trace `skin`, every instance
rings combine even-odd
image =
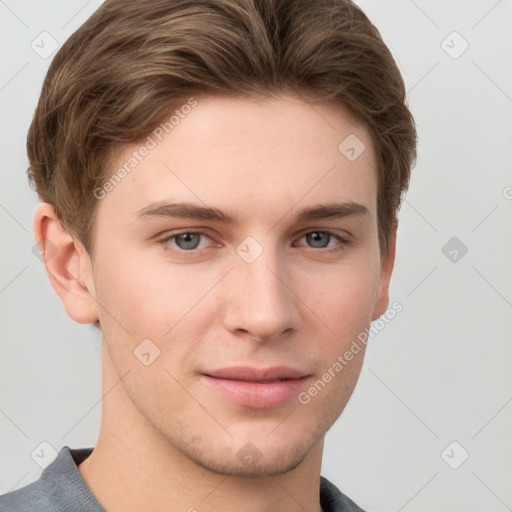
[[[34,225],[37,239],[50,240],[59,251],[46,262],[46,270],[70,317],[83,324],[100,320],[103,352],[103,379],[102,422],[98,441],[91,456],[79,466],[79,472],[102,505],[111,511],[199,510],[292,511],[321,511],[318,494],[324,435],[344,409],[356,385],[364,355],[363,349],[305,406],[294,399],[276,407],[263,409],[238,406],[200,380],[201,370],[243,365],[260,368],[278,365],[292,366],[308,373],[307,390],[388,306],[388,288],[394,262],[395,232],[391,235],[388,253],[381,258],[378,244],[376,159],[367,129],[342,106],[329,103],[310,105],[295,97],[284,95],[275,99],[198,98],[198,105],[105,198],[99,201],[94,253],[91,257],[77,240],[61,226],[51,205],[42,204],[37,211]],[[137,217],[137,212],[151,204],[166,201],[216,207],[237,217],[237,223],[163,216]],[[328,203],[357,203],[366,207],[369,213],[296,222],[295,215],[301,208]],[[184,255],[177,253],[179,240],[170,237],[176,232],[205,230],[198,247]],[[351,133],[357,134],[367,148],[355,161],[349,161],[337,147]],[[151,339],[161,354],[147,367],[132,353],[143,339]],[[252,264],[245,261],[235,249],[250,235],[264,251]],[[305,234],[329,229],[350,242],[342,243],[336,236],[320,235],[326,248]],[[258,461],[246,463],[236,455],[249,441]],[[121,165],[140,144],[122,146],[115,165]]]

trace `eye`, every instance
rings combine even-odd
[[[310,247],[317,249],[323,249],[329,247],[333,247],[332,251],[333,250],[337,250],[343,248],[343,246],[349,244],[348,240],[333,232],[328,230],[318,230],[309,232],[303,235],[299,240],[305,240],[307,244]]]
[[[205,232],[182,232],[180,233],[171,234],[162,240],[160,241],[170,250],[174,250],[179,253],[182,252],[190,252],[196,249],[201,249],[207,246],[209,241],[211,241],[210,236],[209,238]]]

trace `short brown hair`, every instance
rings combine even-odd
[[[181,105],[192,95],[219,95],[244,97],[292,92],[304,99],[313,98],[317,101],[334,101],[348,107],[369,130],[377,157],[379,242],[382,255],[386,252],[389,238],[415,163],[417,137],[415,123],[406,103],[406,90],[400,71],[377,29],[357,5],[349,0],[107,0],[65,43],[56,55],[48,71],[27,139],[29,163],[28,175],[41,199],[54,205],[58,217],[92,255],[97,201],[93,191],[108,179],[107,172],[115,151],[121,143],[135,143],[145,138],[173,108]]]

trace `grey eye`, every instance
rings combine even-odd
[[[200,238],[202,235],[198,233],[182,233],[174,236],[176,245],[183,250],[187,250],[196,249],[200,242]]]
[[[319,248],[323,248],[328,246],[330,240],[331,234],[326,232],[318,231],[316,232],[312,232],[305,235],[308,244],[312,247]]]

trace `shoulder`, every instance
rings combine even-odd
[[[43,512],[51,510],[50,503],[47,492],[41,482],[41,480],[38,480],[21,488],[7,493],[0,496],[0,510],[3,512],[18,512],[35,510]]]
[[[361,508],[357,504],[344,494],[333,484],[322,475],[320,478],[320,499],[322,508],[324,512],[366,512]]]
[[[77,465],[91,453],[92,448],[85,448],[72,450],[65,445],[58,454],[57,458],[46,467],[40,475],[39,479],[21,488],[7,493],[0,496],[0,512],[25,512],[29,511],[46,512],[76,512],[80,511],[95,512],[105,512],[101,505],[97,502],[78,472]]]

